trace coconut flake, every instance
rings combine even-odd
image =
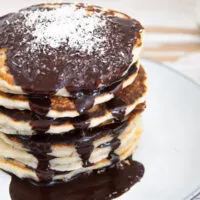
[[[74,4],[65,6],[50,10],[44,9],[21,11],[25,18],[25,25],[28,30],[33,30],[32,35],[34,38],[31,43],[31,47],[34,52],[42,47],[40,46],[49,46],[52,48],[58,48],[67,43],[66,49],[68,46],[73,49],[90,54],[95,50],[99,49],[103,53],[103,46],[105,46],[106,40],[106,21],[101,13],[93,13],[90,17],[84,8],[78,8]]]

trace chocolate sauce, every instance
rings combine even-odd
[[[59,184],[55,184],[51,186],[44,186],[42,187],[36,186],[25,180],[21,180],[13,175],[10,187],[10,195],[12,200],[36,200],[53,200],[57,199],[62,200],[81,200],[85,199],[90,200],[110,200],[116,198],[120,196],[126,192],[143,177],[144,172],[144,168],[142,164],[133,160],[130,158],[120,164],[114,165],[110,167],[106,168],[106,170],[98,174],[98,171],[94,171],[89,174],[82,174],[75,179],[69,182]]]
[[[117,97],[114,97],[116,98],[109,100],[111,101],[106,102],[106,106],[110,111],[115,118],[119,119],[123,119],[125,115],[126,111],[127,105],[123,100]]]
[[[90,116],[85,114],[86,115],[82,115],[73,119],[71,119],[71,121],[73,125],[75,128],[76,129],[87,129],[89,127],[90,123]]]
[[[38,166],[36,170],[38,176],[41,182],[51,182],[51,178],[53,177],[55,172],[49,168],[49,162],[53,157],[46,155],[52,151],[51,148],[52,145],[67,144],[74,144],[81,158],[83,163],[83,167],[87,167],[91,165],[89,159],[94,147],[93,144],[94,141],[108,135],[112,136],[113,138],[111,141],[101,145],[97,148],[101,148],[110,146],[111,150],[109,155],[109,159],[114,163],[119,162],[119,157],[113,152],[120,146],[120,141],[118,137],[123,131],[127,126],[128,121],[118,122],[109,124],[104,126],[93,128],[85,130],[77,130],[79,129],[74,130],[62,135],[55,135],[43,134],[31,136],[32,137],[26,136],[20,136],[15,135],[11,136],[13,138],[23,144],[25,148],[29,150],[36,157],[38,161]]]
[[[82,134],[82,139],[76,142],[75,143],[75,144],[77,151],[81,158],[83,163],[83,167],[86,167],[91,166],[89,159],[94,148],[93,143],[93,141],[99,136],[93,136],[93,138],[87,136],[88,134],[88,130],[81,130]],[[106,144],[105,146],[109,146],[111,147],[111,151],[108,158],[114,163],[119,161],[119,157],[114,151],[120,146],[121,142],[118,138],[117,138],[124,128],[124,125],[128,122],[122,122],[120,125],[120,123],[115,127],[113,126],[111,127],[115,129],[110,129],[110,131],[108,131],[108,129],[110,125],[107,125],[107,128],[104,127],[108,134],[109,132],[113,137],[112,141]],[[101,135],[101,137],[103,137],[103,131]],[[115,155],[115,159],[114,157],[113,155]],[[121,129],[120,127],[121,125]],[[102,127],[101,128],[102,130]]]
[[[19,136],[15,135],[11,136],[23,144],[25,148],[27,148],[31,153],[35,153],[36,156],[36,151],[40,156],[40,154],[44,155],[43,154],[51,153],[52,149],[51,151],[52,140],[51,135],[44,135],[40,134],[42,135],[36,135],[28,137],[29,136]]]
[[[80,156],[82,160],[83,164],[83,167],[88,167],[92,165],[89,160],[91,154],[94,148],[93,143],[93,141],[91,139],[84,136],[83,135],[83,140],[81,141],[76,142],[75,147],[76,145],[77,152]]]
[[[70,123],[71,124],[77,129],[86,129],[90,124],[90,120],[91,116],[89,115],[83,115],[73,118],[69,118],[67,117],[63,118],[59,118],[55,119],[43,116],[41,116],[31,111],[26,110],[20,111],[22,110],[12,109],[7,109],[1,106],[0,107],[0,112],[1,112],[10,117],[14,120],[17,121],[29,121],[32,128],[36,134],[45,134],[49,129],[51,125],[61,125],[66,123]]]
[[[114,95],[121,89],[122,89],[123,80],[119,80],[119,81],[113,83],[103,89],[102,91],[107,92],[111,93],[109,94],[114,94]],[[127,75],[126,77],[125,75],[124,80],[129,77]],[[129,71],[128,74],[130,75],[132,74],[129,74]]]
[[[43,134],[49,130],[50,126],[51,125],[53,120],[51,119],[33,119],[35,118],[34,116],[32,120],[31,118],[31,122],[30,124],[32,128],[33,131],[34,129],[35,133],[39,134]]]
[[[109,160],[113,163],[118,163],[120,160],[119,156],[114,152],[111,152],[109,155]]]
[[[49,162],[52,158],[53,157],[46,155],[48,154],[40,155],[42,154],[38,155],[40,154],[35,154],[33,155],[37,158],[38,162],[38,165],[36,171],[36,173],[39,179],[42,183],[47,183],[51,182],[54,175],[53,169],[52,171],[49,167]]]
[[[34,96],[29,95],[28,97],[29,101],[29,104],[32,111],[37,114],[42,116],[46,116],[51,108],[51,101],[49,97],[50,96],[45,95],[47,96]]]
[[[116,154],[115,151],[120,145],[121,143],[120,139],[116,138],[119,137],[115,135],[115,136],[111,141],[104,144],[100,145],[100,148],[109,147],[111,147],[111,150],[108,157],[110,161],[114,164],[119,162],[120,161],[119,157],[120,156]]]
[[[79,96],[78,94],[78,96],[75,100],[74,102],[77,110],[80,114],[83,113],[93,107],[95,97],[91,95],[90,96],[88,95]]]
[[[47,138],[46,142],[40,143],[43,137],[42,135],[37,135],[37,137],[31,136],[29,141],[28,144],[25,144],[26,149],[28,146],[29,151],[33,153],[33,155],[37,158],[38,162],[37,168],[36,169],[36,173],[39,179],[43,183],[47,183],[52,181],[52,176],[53,178],[54,173],[49,167],[49,162],[52,158],[53,160],[53,156],[49,156],[48,153],[51,153],[51,145],[48,141],[48,139]],[[34,141],[33,139],[34,137]]]

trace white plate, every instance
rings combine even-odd
[[[200,86],[197,85],[190,80],[179,74],[160,64],[145,60],[143,63],[147,72],[149,80],[149,92],[147,100],[147,109],[144,115],[144,126],[145,130],[141,140],[140,145],[134,157],[134,159],[142,162],[145,167],[145,174],[141,182],[137,184],[127,193],[118,199],[121,200],[180,200],[187,199],[200,185],[200,158],[199,154],[200,150]],[[8,190],[10,178],[2,172],[0,172],[0,199],[5,200],[10,200]]]

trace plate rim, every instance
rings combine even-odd
[[[200,83],[198,83],[194,80],[185,74],[171,67],[164,63],[159,62],[151,59],[143,58],[141,60],[141,64],[143,60],[144,61],[150,62],[157,65],[161,66],[166,69],[172,72],[173,73],[174,73],[188,81],[197,87],[200,92]],[[182,200],[196,200],[194,199],[200,195],[200,194],[200,186],[195,189]]]
[[[153,63],[157,65],[159,65],[178,75],[179,76],[183,77],[184,78],[193,84],[198,87],[199,91],[200,89],[200,83],[197,82],[185,74],[171,67],[164,63],[161,63],[161,62],[150,59],[145,58],[141,58],[141,65],[143,61],[145,61]]]

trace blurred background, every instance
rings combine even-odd
[[[5,1],[1,0],[0,14],[2,15],[8,12],[14,11],[26,6],[43,2],[86,2],[90,4],[95,4],[122,11],[141,21],[146,29],[146,32],[144,40],[144,49],[142,57],[164,63],[192,78],[194,80],[200,83],[200,0],[91,0],[85,1],[81,0],[77,1],[55,0],[54,1],[48,0],[7,0]]]

